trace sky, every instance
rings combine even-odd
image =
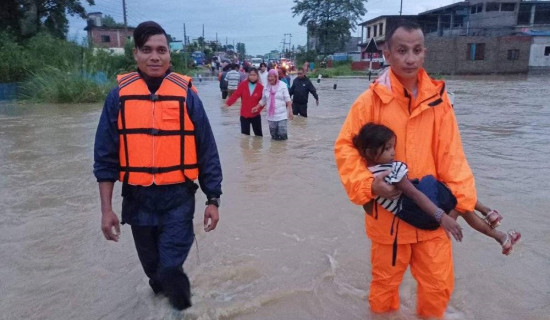
[[[268,53],[272,50],[281,50],[286,33],[286,42],[292,45],[305,45],[307,37],[305,27],[299,26],[300,16],[293,17],[291,8],[295,5],[293,0],[204,0],[197,1],[183,0],[164,0],[160,1],[144,0],[126,0],[128,26],[137,26],[141,21],[152,20],[158,22],[168,33],[179,40],[183,40],[183,26],[185,22],[187,36],[192,40],[202,36],[203,23],[205,40],[217,40],[224,44],[245,43],[247,54],[256,55]],[[381,15],[395,15],[399,14],[401,0],[369,0],[364,4],[368,12],[359,22],[366,21]],[[461,1],[460,0],[403,0],[403,15],[414,14]],[[105,15],[110,15],[118,22],[123,22],[122,0],[95,0],[95,6],[86,6],[87,12],[101,12]],[[85,26],[86,22],[79,17],[69,17],[69,39],[81,39],[86,36]],[[360,36],[361,30],[358,26],[352,33],[353,36]]]

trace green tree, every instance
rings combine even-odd
[[[110,28],[122,28],[126,26],[122,23],[119,23],[115,21],[113,17],[109,15],[105,15],[101,20],[103,25]]]
[[[246,51],[245,44],[240,42],[236,44],[236,48],[238,56],[239,56],[239,60],[244,60],[244,59],[246,55]]]
[[[350,29],[355,30],[357,21],[367,13],[364,3],[368,1],[360,0],[294,0],[295,5],[292,8],[293,16],[301,15],[300,25],[310,28],[311,35],[317,37],[319,42],[319,51],[325,54],[333,53],[341,49],[350,37]]]
[[[86,19],[86,11],[81,2],[84,1],[90,5],[95,5],[94,0],[2,0],[0,3],[0,30],[8,30],[15,34],[18,39],[28,38],[43,30],[45,30],[56,38],[64,39],[68,31],[68,21],[65,14],[76,15]]]

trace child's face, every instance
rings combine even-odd
[[[377,159],[375,159],[378,164],[382,164],[389,163],[394,161],[395,153],[395,148],[396,138],[394,137],[392,138],[391,138],[379,152],[380,152],[376,158]]]

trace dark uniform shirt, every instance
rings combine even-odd
[[[297,76],[294,80],[289,90],[289,94],[293,97],[293,102],[297,104],[303,104],[307,105],[308,101],[308,96],[310,92],[316,100],[318,100],[318,96],[315,88],[308,77],[298,78]]]

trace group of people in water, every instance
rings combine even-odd
[[[235,64],[227,66],[228,70],[220,73],[219,77],[222,99],[228,98],[224,104],[227,108],[232,105],[240,98],[241,102],[241,111],[240,115],[241,133],[249,136],[251,125],[255,136],[262,136],[261,115],[262,110],[267,109],[267,119],[272,140],[288,140],[288,119],[292,120],[296,114],[307,118],[307,107],[309,94],[313,95],[318,106],[319,99],[315,88],[307,76],[303,68],[298,69],[297,76],[291,84],[291,79],[284,68],[272,69],[268,71],[266,63],[261,63],[259,70],[253,67],[247,67],[239,73],[239,66]]]
[[[371,241],[371,279],[368,299],[371,311],[379,314],[399,309],[399,286],[408,267],[418,284],[417,313],[425,317],[443,317],[454,287],[454,278],[451,236],[460,241],[464,235],[456,220],[460,215],[476,230],[493,238],[501,245],[503,255],[508,255],[521,236],[517,230],[497,231],[502,215],[478,201],[473,174],[466,159],[453,109],[443,82],[429,77],[423,68],[425,54],[424,37],[419,25],[403,20],[388,34],[384,54],[390,65],[352,105],[335,142],[334,154],[340,179],[350,200],[364,209],[366,232]],[[206,113],[191,78],[170,71],[170,54],[166,32],[156,22],[146,21],[134,30],[135,47],[133,51],[138,70],[118,76],[118,86],[109,93],[97,128],[94,150],[94,173],[99,185],[102,217],[101,227],[106,240],[119,241],[120,222],[112,207],[113,186],[116,180],[122,181],[122,223],[130,224],[138,256],[154,294],[165,294],[176,309],[182,310],[191,307],[191,283],[182,268],[193,242],[196,180],[206,196],[204,215],[204,229],[207,233],[216,229],[219,219],[222,173],[217,147]],[[220,87],[227,108],[241,98],[241,133],[250,136],[250,126],[256,136],[262,136],[261,113],[265,108],[272,140],[288,139],[287,120],[296,115],[306,117],[309,93],[319,102],[317,92],[301,67],[291,85],[283,69],[268,70],[263,63],[260,69],[250,68],[243,76],[234,64],[220,76]],[[483,214],[481,219],[473,210]]]

